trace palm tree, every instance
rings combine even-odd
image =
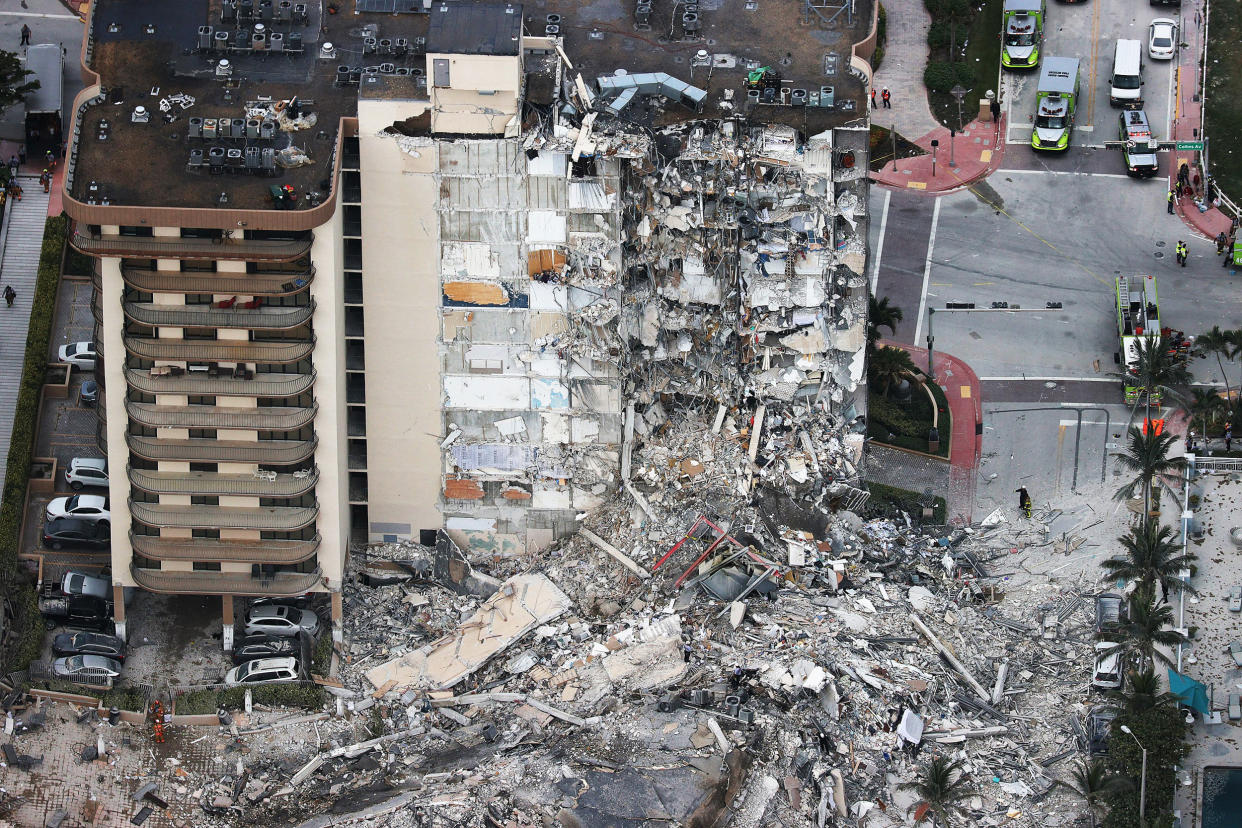
[[[1072,773],[1071,781],[1058,780],[1053,783],[1055,787],[1062,787],[1075,794],[1085,802],[1090,821],[1091,828],[1095,828],[1099,812],[1103,810],[1106,798],[1113,794],[1128,790],[1133,786],[1125,777],[1110,774],[1102,761],[1096,759],[1089,762],[1082,760]]]
[[[1198,336],[1195,341],[1194,352],[1199,358],[1205,359],[1209,356],[1215,356],[1222,377],[1225,383],[1228,399],[1232,400],[1232,393],[1227,373],[1224,369],[1221,357],[1232,358],[1233,342],[1230,336],[1231,331],[1222,331],[1219,326],[1214,326],[1211,330]]]
[[[875,349],[870,355],[869,375],[872,380],[880,383],[883,394],[887,396],[894,382],[917,373],[917,369],[908,353],[901,348],[886,346]]]
[[[1171,386],[1186,386],[1192,379],[1184,361],[1179,356],[1170,353],[1167,347],[1153,334],[1136,339],[1134,347],[1135,363],[1124,372],[1123,377],[1128,376],[1130,380],[1143,390],[1142,396],[1145,406],[1145,420],[1150,419],[1153,394],[1158,391],[1170,397],[1178,397],[1177,391]],[[1131,413],[1131,420],[1138,403],[1137,399]],[[1239,345],[1242,346],[1242,332],[1240,332]]]
[[[1147,517],[1140,527],[1131,527],[1127,535],[1117,538],[1126,552],[1126,556],[1104,560],[1100,563],[1110,577],[1136,581],[1149,589],[1158,583],[1166,601],[1168,587],[1175,584],[1193,595],[1194,589],[1178,579],[1178,572],[1188,567],[1197,557],[1192,554],[1183,554],[1181,547],[1173,539],[1173,529],[1169,526],[1161,526],[1157,520]]]
[[[1116,653],[1134,669],[1140,669],[1158,662],[1171,667],[1174,663],[1158,647],[1172,648],[1189,640],[1184,635],[1173,628],[1174,619],[1171,607],[1166,604],[1157,605],[1153,588],[1142,584],[1131,596],[1128,620],[1113,631],[1097,634],[1097,640],[1109,642],[1112,646],[1100,652],[1106,657]]]
[[[1125,451],[1113,454],[1120,464],[1128,471],[1135,474],[1134,479],[1120,487],[1113,496],[1117,501],[1134,498],[1136,491],[1142,491],[1144,505],[1143,516],[1149,516],[1153,505],[1152,498],[1153,490],[1158,496],[1160,489],[1172,490],[1164,478],[1174,476],[1183,466],[1182,458],[1170,458],[1168,454],[1176,438],[1170,434],[1156,434],[1154,429],[1148,429],[1146,434],[1136,426],[1130,426],[1128,433],[1128,443]]]
[[[946,757],[936,756],[924,767],[916,781],[900,783],[899,789],[912,791],[918,795],[921,801],[928,805],[928,812],[932,817],[933,827],[939,821],[946,826],[951,824],[950,817],[960,815],[964,810],[960,804],[961,800],[974,793],[974,788],[966,782],[962,762],[958,760],[950,760]]]
[[[1109,691],[1107,695],[1116,705],[1129,715],[1138,715],[1156,708],[1165,707],[1174,703],[1175,697],[1170,693],[1161,691],[1159,676],[1151,665],[1127,672],[1128,689]]]
[[[880,336],[879,329],[885,327],[895,334],[895,325],[903,320],[903,313],[900,308],[889,304],[888,296],[877,300],[873,295],[869,297],[869,304],[867,334],[867,346],[873,349]]]
[[[1182,401],[1182,409],[1187,414],[1191,426],[1198,418],[1201,428],[1201,432],[1206,442],[1209,427],[1216,424],[1227,408],[1225,402],[1214,389],[1193,388],[1191,392],[1191,397]]]

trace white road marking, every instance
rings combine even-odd
[[[1124,174],[1093,173],[1089,172],[1062,171],[1046,170],[1024,169],[1013,169],[1001,167],[999,171],[1008,174],[1027,174],[1050,175],[1062,175],[1092,177],[1114,178],[1119,179],[1129,179],[1130,177]]]
[[[1061,382],[1085,382],[1120,383],[1119,379],[1104,377],[1062,377],[1018,375],[1016,376],[987,376],[979,377],[979,381],[1020,381]]]
[[[937,231],[939,214],[942,199],[938,197],[935,201],[930,234],[928,244],[919,307],[913,344],[918,345],[922,339],[922,328],[924,316],[926,309],[926,304],[933,250]]]
[[[66,14],[32,13],[24,12],[0,11],[0,16],[13,17],[20,17],[42,19],[53,19],[82,20],[78,15]]]
[[[870,285],[871,293],[874,297],[877,291],[879,270],[884,248],[887,219],[888,217],[892,190],[886,190],[879,233],[879,239],[875,253]]]

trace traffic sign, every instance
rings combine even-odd
[[[1203,141],[1178,141],[1175,148],[1179,151],[1202,151],[1203,147]]]

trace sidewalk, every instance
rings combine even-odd
[[[1004,143],[1002,138],[1004,123],[1002,118],[999,131],[993,121],[972,120],[959,135],[951,139],[949,130],[940,126],[914,142],[928,154],[889,162],[878,172],[869,174],[870,180],[879,185],[897,188],[922,190],[932,193],[944,193],[964,188],[998,169],[1003,160]],[[933,174],[932,139],[939,142]],[[956,161],[956,167],[949,166],[951,158]]]
[[[977,471],[981,457],[982,441],[982,402],[980,380],[970,366],[957,357],[937,351],[933,356],[934,379],[945,393],[952,419],[947,483],[941,478],[945,491],[936,493],[946,497],[948,522],[966,526],[972,521]],[[943,466],[942,462],[888,450],[885,459],[890,472],[907,471],[906,476],[894,484],[920,492],[928,479],[926,471],[929,464]],[[878,345],[898,347],[908,352],[917,366],[927,365],[927,352],[925,348],[882,340]]]
[[[931,116],[923,76],[928,54],[927,32],[931,24],[930,16],[922,0],[888,0],[884,5],[886,13],[886,38],[884,58],[873,79],[873,87],[876,91],[876,100],[880,107],[871,111],[871,119],[876,125],[891,128],[910,140],[938,129],[940,124]],[[883,108],[880,95],[884,87],[891,91],[891,108]]]
[[[1197,3],[1192,14],[1191,6],[1183,7],[1183,28],[1180,39],[1189,46],[1178,50],[1176,96],[1171,141],[1202,141],[1202,103],[1198,96],[1200,81],[1199,59],[1205,52],[1202,12]],[[1218,233],[1229,231],[1232,221],[1226,214],[1209,204],[1206,212],[1201,212],[1194,201],[1183,196],[1177,199],[1176,209],[1178,214],[1188,226],[1208,239],[1214,239]],[[1199,155],[1196,151],[1169,151],[1168,182],[1176,181],[1178,168],[1185,163],[1195,170]]]

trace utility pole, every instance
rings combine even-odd
[[[939,140],[933,138],[930,143],[931,144],[933,157],[932,162],[932,178],[935,178],[936,174]]]

